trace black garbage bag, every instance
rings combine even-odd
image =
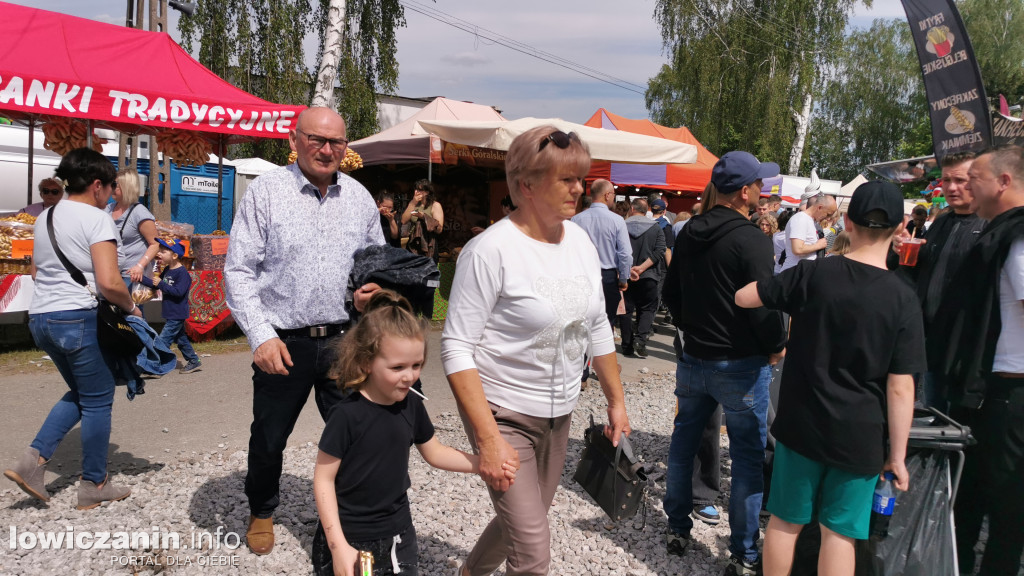
[[[910,477],[910,491],[898,494],[886,538],[857,541],[856,576],[955,576],[957,572],[955,560],[953,529],[950,502],[949,451],[911,448],[906,463]],[[821,535],[816,519],[805,527],[797,541],[792,576],[816,576]]]
[[[953,576],[957,574],[950,494],[949,452],[940,450],[911,450],[906,461],[911,480],[910,489],[898,495],[886,538],[857,543],[866,554],[858,554],[858,575],[873,576]]]

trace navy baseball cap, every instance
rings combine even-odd
[[[903,196],[899,188],[893,183],[879,180],[862,183],[853,193],[847,214],[851,221],[861,226],[869,228],[892,228],[902,224],[904,215],[904,203]],[[867,218],[868,213],[879,211],[885,215],[881,221]]]
[[[656,199],[651,203],[651,208],[652,212],[655,211],[661,212],[667,210],[667,203],[662,199]]]
[[[769,162],[762,163],[753,155],[744,151],[731,151],[722,156],[714,166],[712,172],[711,181],[721,194],[731,194],[759,179],[770,178],[779,175],[780,171],[778,164]]]
[[[179,258],[184,256],[185,250],[183,245],[179,242],[173,239],[169,241],[160,238],[155,239],[160,245],[176,254]]]

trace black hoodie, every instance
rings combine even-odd
[[[705,214],[692,218],[682,230],[676,240],[672,259],[663,289],[663,299],[676,325],[685,335],[684,352],[699,359],[710,360],[735,359],[781,352],[786,342],[786,334],[780,313],[762,308],[747,310],[735,305],[735,293],[749,283],[769,279],[773,276],[774,254],[771,240],[754,224],[734,210],[724,206],[715,206]]]

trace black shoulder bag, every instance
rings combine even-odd
[[[101,298],[89,285],[83,273],[69,261],[60,248],[56,239],[53,226],[53,219],[55,206],[50,208],[47,218],[48,235],[52,246],[57,256],[74,281],[87,289],[97,301],[97,336],[101,348],[119,356],[134,358],[143,350],[143,342],[125,319],[125,314],[116,306]]]
[[[585,446],[573,477],[607,514],[614,521],[633,517],[643,502],[644,506],[643,524],[646,525],[646,501],[644,497],[650,485],[645,469],[635,458],[628,438],[623,433],[617,447],[613,447],[611,442],[604,434],[604,426],[595,425],[592,414],[590,420],[591,426],[586,430],[584,438]]]

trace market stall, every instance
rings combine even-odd
[[[30,125],[28,149],[33,150],[33,127],[42,123],[48,149],[61,154],[78,146],[100,147],[104,141],[93,133],[96,128],[109,128],[128,135],[154,135],[165,166],[172,160],[181,167],[205,164],[216,145],[220,158],[226,144],[260,138],[286,138],[304,107],[269,103],[239,89],[210,72],[183,50],[166,34],[137,30],[8,3],[0,2],[4,18],[0,20],[0,115]],[[217,259],[196,259],[201,288],[206,280],[217,285],[203,293],[202,317],[193,319],[210,334],[218,330],[207,325],[217,319],[216,327],[229,322],[223,308],[223,291]],[[0,274],[26,274],[29,262],[14,251],[12,226],[0,226],[0,234],[13,242],[0,241]],[[219,174],[216,180],[218,225],[223,202],[223,182]],[[24,294],[30,282],[0,279],[10,287],[18,285],[17,294]],[[155,196],[165,191],[163,182],[150,192]],[[189,238],[196,247],[203,244],[202,238]],[[226,252],[226,236],[216,249]],[[195,185],[210,188],[209,180]],[[32,172],[28,176],[31,191]]]
[[[687,144],[694,146],[697,152],[696,162],[691,163],[669,164],[635,164],[615,162],[593,162],[586,180],[605,179],[619,186],[633,186],[669,192],[667,196],[670,211],[677,212],[690,206],[682,198],[697,198],[710,181],[711,171],[718,158],[705,148],[686,127],[671,128],[660,125],[646,119],[629,119],[614,114],[601,107],[585,124],[591,127],[635,133]]]

